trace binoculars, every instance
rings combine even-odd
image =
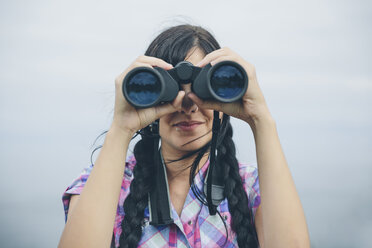
[[[213,66],[210,63],[203,67],[197,67],[186,61],[181,61],[172,69],[168,70],[158,67],[148,68],[150,67],[138,67],[128,72],[123,81],[122,88],[123,94],[127,101],[133,106],[137,108],[148,108],[166,102],[172,101],[177,95],[179,90],[182,90],[181,85],[191,83],[191,90],[200,98],[204,100],[216,100],[222,102],[233,102],[240,99],[246,92],[248,85],[248,77],[246,72],[242,66],[233,61],[223,61],[218,63]]]

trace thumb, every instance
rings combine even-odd
[[[185,95],[185,92],[183,91],[179,91],[177,97],[171,102],[161,105],[159,105],[155,107],[155,111],[157,118],[159,118],[167,114],[173,113],[177,111],[181,111],[182,105],[182,101]]]

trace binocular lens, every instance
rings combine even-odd
[[[237,67],[229,65],[222,65],[214,71],[211,76],[210,81],[211,87],[215,94],[222,98],[227,99],[231,99],[237,97],[244,89],[244,77],[241,71]]]
[[[155,102],[159,98],[161,91],[161,84],[158,77],[154,74],[148,71],[142,71],[135,74],[129,78],[128,82],[125,87],[129,98],[134,104],[143,105],[149,105]]]

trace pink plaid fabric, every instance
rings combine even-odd
[[[217,209],[227,224],[228,236],[221,218],[217,215],[213,216],[209,215],[208,207],[200,203],[190,188],[180,217],[172,205],[172,212],[174,223],[166,226],[155,226],[149,225],[149,211],[147,207],[145,210],[145,218],[142,236],[138,247],[192,247],[196,248],[203,247],[219,247],[225,244],[225,247],[238,247],[236,238],[236,234],[232,231],[231,224],[231,216],[229,212],[227,199],[223,200]],[[133,179],[133,169],[136,163],[134,156],[130,156],[127,160],[118,204],[113,233],[115,238],[115,247],[119,247],[119,238],[122,231],[121,227],[121,223],[125,215],[123,208],[123,203],[129,192],[129,188],[130,184]],[[247,194],[249,202],[249,206],[255,216],[256,210],[260,203],[260,197],[257,167],[253,165],[239,164],[240,172],[244,188]],[[83,170],[80,176],[67,188],[62,197],[64,208],[66,222],[69,207],[69,203],[71,194],[80,194],[84,186],[93,167],[92,165]],[[201,190],[203,186],[209,162],[208,160],[195,177],[195,185]]]

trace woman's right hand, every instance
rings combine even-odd
[[[112,126],[128,133],[133,136],[135,132],[147,126],[157,119],[164,115],[172,113],[181,110],[182,99],[186,93],[183,91],[179,91],[178,95],[172,102],[157,106],[143,109],[137,109],[130,105],[123,96],[122,89],[123,80],[128,72],[137,67],[160,67],[166,70],[173,69],[172,65],[158,58],[143,55],[138,57],[128,68],[115,79],[115,101],[114,114]]]

